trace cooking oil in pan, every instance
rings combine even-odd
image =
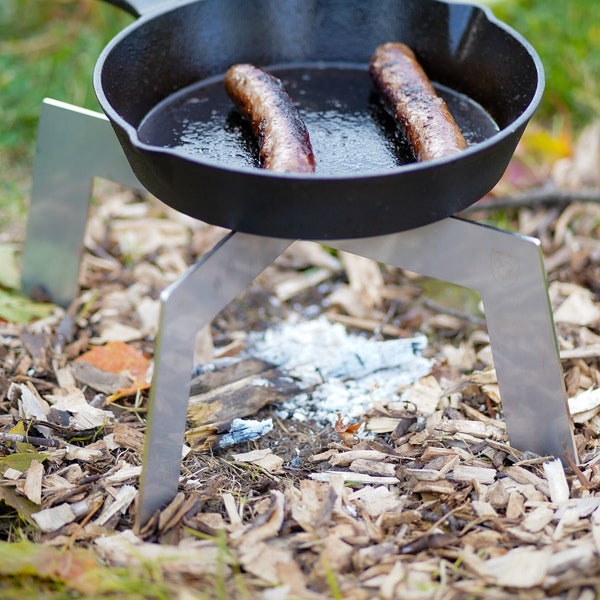
[[[309,132],[317,164],[316,172],[325,175],[353,175],[396,168],[415,161],[412,150],[400,128],[381,103],[364,65],[319,63],[274,67],[267,69],[279,78],[297,106]],[[159,147],[175,149],[199,160],[222,164],[231,168],[258,167],[258,144],[249,124],[234,106],[225,91],[222,76],[201,81],[170,96],[154,108],[142,122],[138,134],[143,142]],[[496,123],[482,107],[467,97],[443,86],[436,86],[439,95],[443,97],[469,145],[488,139],[498,131]]]

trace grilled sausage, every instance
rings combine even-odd
[[[315,172],[315,160],[308,131],[290,97],[285,90],[280,80],[265,71],[250,64],[237,64],[229,68],[225,76],[225,85],[228,95],[250,122],[254,133],[258,138],[260,150],[260,162],[263,167],[270,170],[300,173]]]
[[[405,132],[418,160],[423,161],[451,155],[466,148],[467,144],[462,134],[443,99],[437,95],[433,86],[410,48],[403,43],[386,43],[376,49],[369,66],[371,78]]]

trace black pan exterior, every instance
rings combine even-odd
[[[488,193],[502,176],[527,123],[541,99],[544,73],[536,53],[522,38],[496,20],[486,8],[427,0],[195,0],[142,17],[111,42],[97,62],[93,83],[101,105],[110,120],[137,177],[151,193],[177,210],[209,223],[244,232],[286,238],[323,239],[356,238],[397,232],[422,226],[459,212]],[[402,41],[412,47],[431,79],[466,95],[485,107],[501,130],[491,138],[449,158],[400,166],[396,169],[343,176],[277,174],[253,168],[233,168],[186,155],[179,150],[151,146],[140,141],[137,130],[147,113],[166,97],[199,80],[223,73],[232,63],[245,62],[263,65],[320,61],[367,64],[375,47],[387,41]]]

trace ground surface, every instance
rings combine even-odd
[[[522,206],[497,211],[492,197],[468,216],[542,239],[567,389],[575,419],[579,459],[567,473],[549,457],[536,457],[508,444],[484,318],[476,294],[390,267],[331,252],[313,243],[296,243],[213,321],[210,330],[199,336],[187,440],[178,496],[140,532],[133,533],[149,381],[158,315],[158,294],[225,233],[173,213],[157,202],[103,182],[97,183],[81,278],[82,292],[67,312],[55,309],[24,324],[0,323],[1,382],[1,536],[14,544],[1,547],[4,596],[46,593],[48,597],[87,596],[214,598],[594,598],[600,567],[600,457],[598,453],[600,325],[598,253],[598,163],[585,158],[597,151],[598,130],[576,140],[568,158],[538,168],[516,160],[495,196],[525,189],[523,180],[538,191],[515,196]],[[258,333],[305,321],[331,323],[376,344],[425,334],[427,342],[419,356],[429,361],[427,370],[392,393],[380,395],[359,415],[335,408],[329,421],[289,418],[281,407],[298,392],[317,393],[289,375],[289,368],[256,358],[251,341]],[[234,417],[272,421],[274,427],[257,440],[218,449]],[[225,368],[207,372],[202,366],[214,361]],[[124,592],[124,572],[137,583]],[[590,203],[569,202],[587,193]],[[38,309],[21,302],[25,313]]]

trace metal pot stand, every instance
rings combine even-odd
[[[577,457],[539,240],[453,217],[420,228],[384,236],[325,242],[328,246],[479,291],[483,301],[509,440],[514,447],[544,456]],[[160,295],[161,313],[154,355],[154,374],[149,397],[147,429],[136,526],[140,527],[175,496],[178,486],[196,333],[222,310],[294,241],[231,232]],[[45,100],[41,110],[28,225],[22,260],[22,290],[29,295],[42,292],[58,305],[67,306],[78,293],[78,278],[92,179],[96,176],[141,189],[105,116],[54,100]]]

